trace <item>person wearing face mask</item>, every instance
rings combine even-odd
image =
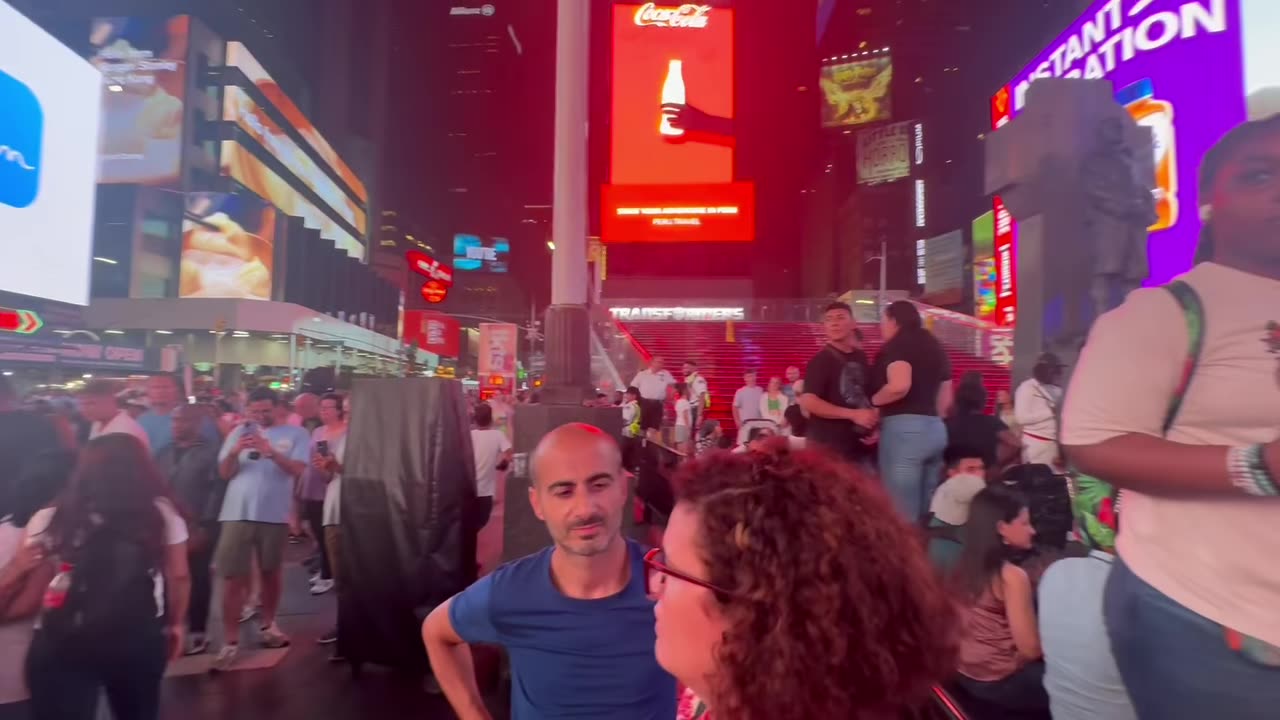
[[[1166,719],[1217,717],[1250,720],[1275,717],[1280,701],[1280,566],[1274,559],[1280,543],[1280,237],[1280,119],[1280,115],[1236,127],[1204,156],[1200,176],[1203,228],[1196,266],[1167,287],[1136,290],[1120,306],[1097,320],[1080,357],[1064,405],[1061,438],[1068,459],[1078,471],[1121,488],[1124,519],[1116,543],[1117,558],[1107,581],[1104,607],[1111,648],[1138,717]]]
[[[913,529],[895,513],[888,497],[857,468],[826,453],[793,450],[777,438],[756,451],[739,455],[716,453],[683,465],[675,481],[677,501],[662,546],[646,555],[649,590],[656,599],[656,660],[683,685],[679,718],[755,720],[883,719],[926,702],[934,685],[954,673],[956,611],[921,550]]]
[[[490,719],[477,686],[468,645],[478,643],[502,645],[509,653],[512,679],[512,719],[529,720],[574,717],[620,720],[670,720],[675,716],[676,684],[654,659],[653,602],[645,592],[644,549],[623,536],[621,526],[628,503],[628,484],[617,443],[599,428],[570,423],[547,434],[532,453],[529,500],[536,515],[546,524],[554,544],[539,552],[503,566],[436,608],[423,623],[422,635],[436,679],[458,716],[464,720]]]
[[[1015,552],[1031,550],[1035,535],[1026,498],[1003,485],[992,485],[977,493],[971,501],[968,518],[961,534],[963,548],[951,575],[955,591],[966,608],[963,621],[965,632],[960,646],[959,681],[962,687],[982,703],[1004,711],[1048,718],[1048,698],[1043,685],[1044,669],[1031,580],[1025,571],[1010,561]]]

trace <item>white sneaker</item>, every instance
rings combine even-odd
[[[334,585],[334,581],[331,579],[318,579],[313,583],[312,583],[310,591],[312,595],[318,596],[326,593],[333,589]]]
[[[261,644],[266,648],[273,649],[286,647],[290,645],[290,641],[287,635],[283,633],[275,623],[260,629]]]
[[[245,623],[254,618],[258,613],[258,609],[255,604],[246,604],[242,610],[239,620],[240,623]]]
[[[227,671],[233,666],[238,657],[238,644],[225,644],[219,651],[213,662],[211,669],[218,672]]]

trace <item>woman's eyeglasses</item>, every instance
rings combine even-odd
[[[646,553],[643,560],[646,569],[645,584],[646,593],[652,598],[659,597],[665,584],[666,577],[670,576],[687,583],[713,591],[721,602],[726,602],[734,594],[713,584],[673,569],[665,564],[665,555],[661,548],[653,548]]]

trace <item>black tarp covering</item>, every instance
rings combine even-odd
[[[368,662],[402,668],[424,669],[428,666],[420,637],[418,616],[475,581],[475,473],[466,404],[460,383],[437,378],[356,381],[351,395],[353,407],[341,491],[341,549],[339,592],[339,650],[355,664]]]

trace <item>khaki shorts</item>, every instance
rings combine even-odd
[[[288,524],[280,524],[245,521],[227,521],[221,523],[221,532],[214,558],[214,565],[220,577],[229,578],[247,577],[252,573],[254,555],[262,572],[274,572],[281,568],[289,528]]]

